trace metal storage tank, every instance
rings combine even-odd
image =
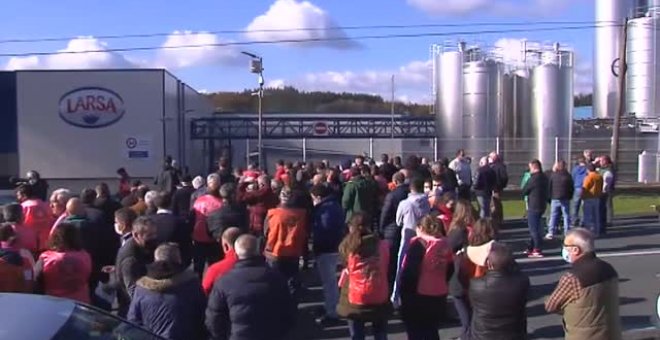
[[[532,120],[536,137],[533,141],[535,144],[536,156],[542,163],[544,169],[550,169],[553,163],[558,159],[570,160],[570,143],[573,103],[573,55],[571,51],[560,50],[557,43],[551,51],[543,51],[537,66],[533,67],[531,74],[531,86]],[[556,146],[556,137],[558,137],[559,142]]]
[[[435,106],[436,128],[438,140],[438,151],[440,155],[449,157],[453,155],[457,149],[462,148],[463,126],[463,53],[464,45],[460,44],[456,50],[441,50],[435,58],[436,72],[434,72],[437,81],[435,89],[436,91],[436,101]]]
[[[466,147],[471,155],[475,156],[486,153],[495,148],[495,141],[498,131],[498,123],[503,114],[502,88],[503,64],[497,61],[487,58],[479,49],[474,49],[465,55],[467,60],[463,67],[463,75],[464,79],[463,88],[464,107],[463,114],[463,135],[466,140]]]
[[[644,151],[638,156],[638,183],[650,183],[657,182],[660,180],[658,176],[658,167],[660,159],[657,154]]]
[[[654,118],[658,117],[658,112],[660,96],[658,94],[659,89],[656,83],[656,79],[660,76],[660,69],[656,65],[659,60],[656,52],[659,45],[658,36],[656,30],[658,17],[640,17],[629,21],[627,58],[628,70],[626,76],[626,112],[630,114],[635,114],[637,118]]]
[[[514,119],[513,134],[515,138],[534,138],[531,110],[531,92],[530,73],[527,68],[523,68],[514,71],[512,75],[513,79],[512,89],[513,95],[513,115]]]
[[[632,1],[628,0],[596,0],[595,3],[595,18],[597,25],[595,32],[594,50],[599,52],[594,54],[593,67],[593,80],[594,84],[593,95],[594,116],[598,118],[613,118],[616,112],[617,88],[617,82],[616,78],[612,73],[612,65],[619,56],[621,41],[621,29],[615,24],[621,24],[628,13]]]

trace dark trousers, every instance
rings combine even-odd
[[[365,322],[358,320],[350,320],[349,318],[348,323],[351,340],[363,340],[366,338],[365,333]],[[382,320],[372,321],[372,325],[374,337],[375,340],[387,340],[387,320]]]
[[[601,230],[600,228],[600,234],[606,234],[607,226],[611,225],[613,218],[613,198],[611,194],[604,193],[600,198],[599,213]]]
[[[459,185],[458,190],[458,198],[460,199],[464,199],[470,201],[471,199],[471,195],[470,186],[468,185]]]
[[[460,340],[469,340],[470,327],[472,312],[470,304],[467,296],[463,296],[461,297],[453,297],[453,302],[461,324],[461,331]]]
[[[203,276],[204,270],[207,264],[210,265],[221,260],[222,256],[221,246],[217,243],[209,243],[195,242],[193,245],[193,268],[200,278]]]
[[[299,275],[299,258],[268,258],[267,262],[270,267],[275,270],[282,274],[287,281],[291,295],[297,300],[300,286],[298,275]]]
[[[538,211],[534,211],[528,210],[527,213],[528,226],[531,240],[530,244],[532,249],[541,249],[542,245],[543,235],[543,227],[542,220],[543,212]]]
[[[601,231],[601,224],[602,220],[600,215],[601,211],[600,208],[601,202],[600,198],[592,198],[583,200],[583,211],[584,217],[583,222],[584,226],[592,231],[596,235],[600,235]]]
[[[392,293],[398,265],[398,252],[400,247],[401,239],[401,229],[394,222],[388,226],[384,228],[384,239],[388,241],[390,245],[390,261],[388,269],[388,280],[390,292]]]

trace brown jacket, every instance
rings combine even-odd
[[[591,199],[598,198],[602,195],[603,181],[603,177],[597,172],[591,170],[585,178],[583,183],[583,187],[582,198],[585,199]]]
[[[593,253],[586,255],[573,264],[572,274],[576,276],[580,283],[580,290],[579,297],[565,306],[563,318],[564,322],[565,339],[570,340],[622,340],[622,334],[619,311],[619,300],[618,275],[612,266],[597,258]]]

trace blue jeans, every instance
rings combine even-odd
[[[486,196],[480,196],[480,195],[476,197],[480,208],[480,218],[485,218],[490,217],[490,209],[491,197],[490,195]]]
[[[600,198],[592,198],[590,199],[585,199],[583,208],[584,212],[584,223],[585,227],[591,230],[597,237],[601,232],[601,223]]]
[[[582,221],[579,216],[580,210],[581,207],[583,202],[581,197],[582,193],[582,188],[576,188],[574,192],[573,199],[571,203],[571,214],[572,212],[571,218],[572,222],[577,226],[581,225],[580,224],[580,221]]]
[[[543,230],[542,221],[543,211],[527,211],[528,226],[531,238],[531,245],[532,249],[541,249],[542,245],[543,235],[542,236]]]
[[[349,318],[348,323],[351,340],[365,340],[365,321],[351,320]],[[387,320],[382,320],[372,321],[372,325],[374,337],[375,340],[387,340]]]
[[[548,225],[548,234],[556,234],[556,226],[558,222],[560,211],[564,219],[563,223],[564,229],[564,234],[566,234],[570,228],[570,223],[569,200],[564,200],[552,199],[551,204],[550,217]]]
[[[323,288],[325,316],[337,317],[336,308],[339,298],[339,293],[336,273],[339,256],[337,253],[329,253],[325,254],[320,254],[316,256],[316,264],[322,284]]]
[[[461,331],[460,340],[469,340],[470,329],[472,314],[472,310],[469,301],[468,297],[464,295],[460,297],[452,297],[455,308],[460,320],[461,326]]]

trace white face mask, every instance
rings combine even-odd
[[[121,237],[123,234],[123,233],[121,229],[121,227],[117,222],[116,224],[115,222],[114,227],[116,234],[120,235]]]
[[[563,259],[568,263],[572,263],[572,262],[570,258],[570,254],[567,248],[566,247],[562,247],[562,251],[561,254]]]

